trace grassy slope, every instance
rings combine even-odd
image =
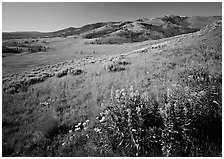
[[[126,88],[131,85],[138,89],[140,92],[147,91],[154,93],[159,101],[162,99],[161,96],[168,87],[175,83],[180,73],[189,68],[202,66],[209,69],[211,74],[221,74],[221,53],[219,47],[213,47],[214,57],[204,51],[208,51],[209,46],[217,46],[221,43],[221,39],[216,40],[220,34],[214,34],[217,36],[210,41],[203,41],[204,37],[199,37],[195,34],[189,34],[160,43],[161,48],[150,49],[145,53],[136,53],[128,56],[124,59],[132,64],[123,66],[126,70],[114,72],[109,72],[103,68],[102,63],[93,64],[89,64],[82,67],[86,72],[78,76],[74,76],[68,75],[61,78],[53,77],[46,80],[45,82],[33,85],[25,92],[21,92],[16,94],[8,94],[3,92],[3,156],[25,156],[23,155],[32,156],[53,156],[58,155],[67,156],[71,155],[76,156],[87,156],[85,155],[95,156],[100,155],[94,149],[95,145],[91,142],[86,143],[94,145],[85,145],[89,150],[83,149],[81,144],[71,151],[63,148],[62,143],[68,135],[68,131],[71,127],[79,122],[89,119],[94,124],[95,118],[99,113],[101,102],[106,103],[110,96],[111,90]],[[38,134],[39,131],[44,137],[36,137],[38,142],[42,142],[45,146],[39,148],[34,145],[30,145],[34,139],[34,134]],[[111,47],[103,46],[106,49],[101,52],[108,52],[109,49],[114,50],[124,48],[116,53],[124,52],[125,45],[123,46],[109,46]],[[93,46],[87,46],[87,49],[93,51],[91,47],[100,51],[103,47]],[[144,43],[142,46],[151,48],[150,44]],[[57,125],[64,125],[63,130],[59,129]],[[48,105],[39,104],[45,101],[51,104]],[[199,48],[203,44],[208,48]],[[54,135],[54,139],[50,138],[49,134]],[[128,48],[136,48],[133,44]],[[69,53],[68,58],[74,57]],[[207,38],[214,35],[207,34]],[[107,154],[110,155],[117,155],[115,154]],[[84,51],[84,47],[81,49]],[[89,140],[93,140],[91,137]]]
[[[3,71],[3,76],[14,73],[19,73],[33,69],[44,65],[53,64],[73,59],[77,59],[88,56],[96,56],[105,55],[118,54],[132,51],[136,49],[141,48],[144,43],[136,43],[131,45],[127,44],[119,45],[85,45],[85,41],[81,37],[80,39],[76,39],[72,37],[69,37],[65,39],[58,38],[48,39],[38,40],[40,41],[35,44],[43,44],[41,41],[45,40],[47,42],[46,46],[50,48],[47,52],[42,52],[31,54],[25,54],[27,55],[22,54],[13,56],[4,57],[2,61]]]
[[[115,24],[109,27],[102,27],[100,31],[99,28],[96,30],[90,31],[90,33],[86,33],[85,32],[84,37],[89,39],[96,38],[98,39],[92,41],[91,43],[98,44],[118,44],[127,43],[140,42],[148,40],[154,40],[183,34],[195,32],[199,30],[205,26],[214,22],[221,19],[221,17],[202,17],[198,16],[194,17],[185,17],[185,18],[177,16],[163,16],[165,17],[161,17],[153,19],[140,19],[123,25],[119,25]]]

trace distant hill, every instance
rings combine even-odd
[[[152,40],[164,38],[198,31],[199,30],[209,24],[222,19],[222,16],[217,16],[203,17],[199,16],[187,17],[183,16],[169,15],[171,16],[166,16],[150,19],[144,18],[133,21],[111,22],[102,22],[91,24],[85,25],[81,27],[77,28],[71,27],[61,30],[53,32],[41,33],[43,32],[20,32],[2,33],[3,40],[10,39],[32,38],[45,37],[64,37],[74,35],[79,35],[81,34],[84,38],[89,39],[94,39],[93,43],[101,44],[104,43],[111,43],[138,42],[148,40]]]
[[[114,43],[135,42],[139,42],[147,40],[153,40],[170,37],[178,35],[190,33],[198,31],[205,26],[214,22],[222,19],[222,16],[206,17],[197,17],[199,16],[190,17],[176,16],[172,15],[170,16],[166,16],[150,19],[140,19],[130,22],[119,22],[101,27],[94,30],[90,33],[86,33],[84,37],[89,39],[96,38],[92,43],[101,44],[108,43],[112,44]]]
[[[70,27],[62,30],[57,31],[50,33],[48,33],[52,36],[67,36],[74,35],[78,35],[82,33],[89,32],[87,31],[93,30],[100,27],[104,26],[105,25],[109,23],[104,23],[98,22],[100,23],[97,23],[85,25],[79,28]]]
[[[45,37],[43,36],[48,35],[48,33],[36,32],[3,32],[2,34],[2,38],[3,40],[12,39],[19,39],[28,38],[32,38]]]
[[[31,38],[48,37],[64,37],[74,35],[79,35],[79,34],[87,32],[94,29],[105,25],[109,23],[93,23],[95,24],[91,24],[85,25],[79,28],[70,27],[65,29],[60,30],[52,32],[3,32],[2,34],[3,40],[12,39],[16,39]]]

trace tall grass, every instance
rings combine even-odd
[[[164,103],[158,103],[153,96],[149,97],[146,93],[140,94],[131,87],[129,91],[123,90],[116,90],[115,95],[112,95],[111,103],[106,106],[100,117],[101,122],[100,129],[109,136],[111,146],[114,152],[115,152],[122,156],[205,156],[221,156],[222,123],[221,104],[221,76],[216,77],[211,75],[203,68],[199,68],[197,69],[190,69],[181,73],[179,83],[174,84],[168,91],[164,97]]]

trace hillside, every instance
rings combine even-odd
[[[147,40],[155,40],[174,36],[184,34],[195,32],[199,30],[209,24],[221,19],[221,17],[188,17],[176,16],[172,15],[170,16],[166,16],[157,18],[149,19],[143,18],[145,19],[139,19],[135,21],[131,22],[115,23],[114,25],[110,25],[104,26],[102,28],[98,28],[90,33],[86,34],[84,37],[92,39],[93,38],[99,38],[91,42],[97,44],[109,43],[109,44],[131,42],[139,42]]]
[[[49,51],[32,54],[14,55],[3,58],[3,70],[22,70],[18,73],[7,74],[2,77],[2,142],[3,156],[13,157],[36,156],[45,157],[49,156],[78,157],[134,157],[176,156],[181,157],[222,156],[222,22],[219,17],[195,17],[165,16],[152,19],[140,19],[132,22],[97,23],[79,28],[70,28],[56,32],[57,36],[62,34],[67,35],[81,34],[78,38],[71,37],[63,38],[41,39],[33,43],[51,47]],[[102,43],[107,43],[112,37],[116,40],[121,37],[120,43],[127,42],[121,45],[95,45],[95,39]],[[137,39],[137,38],[147,40],[143,42],[129,43]],[[134,33],[133,37],[126,37]],[[41,42],[46,39],[46,43]]]
[[[72,27],[57,31],[53,32],[42,33],[38,32],[27,32],[3,33],[3,40],[10,39],[32,38],[45,37],[64,37],[73,35],[78,36],[76,35],[82,34],[86,39],[100,38],[92,42],[93,43],[101,44],[102,43],[107,43],[111,44],[116,43],[135,42],[139,42],[151,39],[154,40],[178,35],[183,34],[194,32],[199,30],[205,26],[214,22],[218,20],[221,20],[221,16],[207,17],[202,17],[196,16],[192,17],[188,17],[176,16],[172,15],[170,16],[165,16],[157,18],[150,19],[144,18],[133,21],[115,22],[105,22],[90,24],[77,28]]]
[[[16,39],[31,38],[36,38],[43,37],[47,35],[48,35],[48,33],[36,32],[3,32],[2,35],[2,39],[5,40],[12,39]]]

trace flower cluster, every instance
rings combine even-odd
[[[146,155],[151,153],[155,153],[155,147],[159,145],[159,137],[160,135],[159,126],[157,127],[159,119],[159,114],[157,109],[156,111],[158,105],[155,100],[149,98],[147,93],[143,93],[142,95],[136,90],[131,86],[130,86],[129,90],[121,89],[111,93],[111,97],[112,101],[110,105],[104,109],[104,110],[101,114],[102,116],[100,120],[104,119],[105,122],[101,122],[103,128],[110,136],[112,147],[114,147],[114,151],[121,152],[127,156],[141,156]]]

